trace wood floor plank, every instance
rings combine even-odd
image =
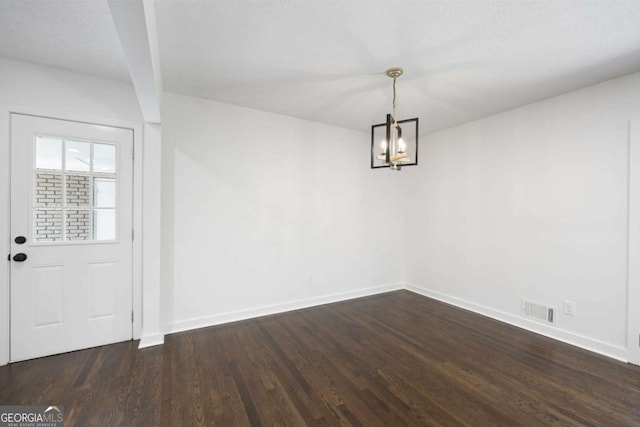
[[[66,426],[395,426],[640,426],[640,369],[406,291],[405,290],[166,336],[165,345],[141,350],[133,341],[12,364],[0,368],[0,405],[65,405]]]

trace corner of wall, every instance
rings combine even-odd
[[[207,327],[259,317],[308,308],[320,305],[344,301],[403,289],[403,283],[391,283],[385,285],[360,289],[352,291],[336,293],[317,297],[291,301],[273,305],[259,307],[196,318],[180,320],[180,321],[167,323],[164,327],[165,332],[169,334]]]
[[[640,365],[640,348],[638,344],[638,338],[640,334],[640,193],[640,117],[636,117],[630,122],[629,135],[629,196],[628,237],[628,261],[627,266],[628,270],[627,277],[628,282],[627,307],[627,357],[632,364]]]
[[[164,340],[160,322],[161,292],[161,246],[162,242],[161,203],[162,192],[160,183],[162,178],[161,174],[162,148],[162,134],[161,125],[145,123],[143,141],[143,171],[142,208],[144,220],[142,224],[142,290],[142,336],[140,344],[140,348],[153,345],[162,344]]]
[[[610,344],[564,330],[552,327],[522,318],[518,316],[498,310],[426,288],[415,284],[410,283],[406,285],[406,289],[412,292],[494,319],[525,330],[531,332],[541,335],[578,347],[624,362],[628,362],[626,354],[626,348]]]
[[[157,334],[143,335],[140,340],[138,348],[141,349],[155,346],[164,344],[164,333],[159,333]]]

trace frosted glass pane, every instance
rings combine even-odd
[[[74,141],[66,140],[66,171],[73,171],[90,172],[90,142]]]
[[[112,209],[96,209],[94,212],[94,240],[115,240],[116,236],[116,211]]]
[[[108,144],[104,144],[94,143],[94,171],[101,173],[116,173],[116,149],[115,145]]]
[[[116,185],[114,179],[104,178],[94,178],[94,207],[110,208],[114,208],[116,203]]]
[[[36,169],[62,170],[62,140],[58,138],[54,138],[42,136],[36,136],[36,142],[35,157]]]

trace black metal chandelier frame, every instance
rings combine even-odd
[[[396,108],[396,89],[395,87],[396,79],[403,74],[402,68],[397,67],[386,70],[386,75],[393,79],[393,104],[392,108],[393,114],[387,114],[385,123],[372,125],[371,130],[371,169],[388,168],[395,170],[401,170],[402,167],[418,165],[418,138],[419,122],[418,118],[406,119],[397,121],[394,117]],[[396,140],[400,140],[409,132],[403,132],[403,128],[407,130],[412,130],[415,139],[412,145],[415,147],[413,154],[413,161],[405,161],[408,157],[404,151],[399,151],[398,146],[394,147],[391,143],[395,135]],[[376,142],[376,129],[384,128],[385,139],[382,144],[383,153],[378,156]],[[383,162],[380,164],[376,164],[376,160]],[[396,152],[392,152],[395,148]],[[379,158],[383,155],[383,159]]]

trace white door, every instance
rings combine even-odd
[[[11,115],[11,361],[18,361],[132,339],[132,166],[133,135],[132,130],[16,114]]]

